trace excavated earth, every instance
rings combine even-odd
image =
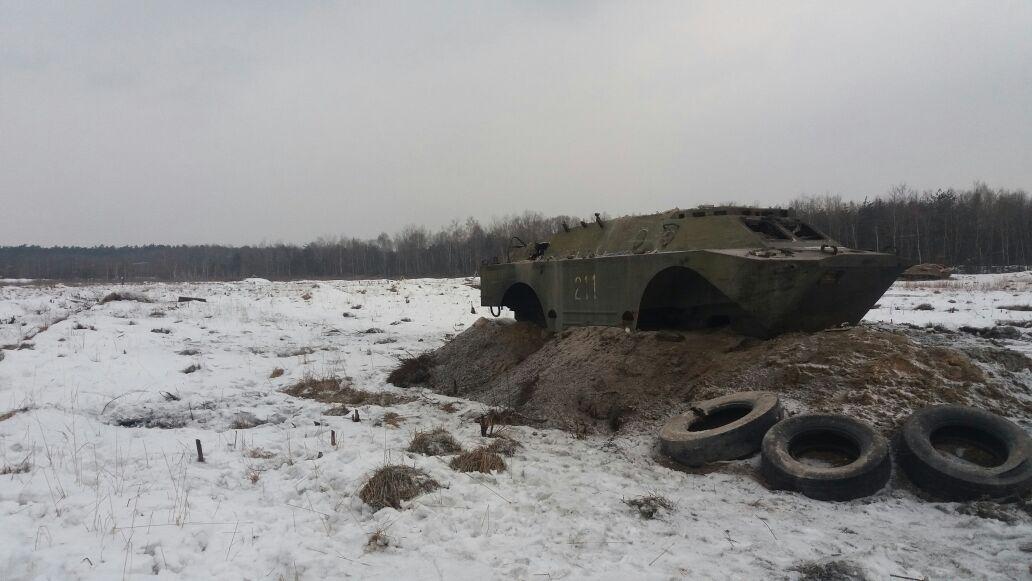
[[[871,325],[803,334],[787,334],[766,341],[743,337],[724,330],[697,332],[629,332],[620,328],[586,327],[550,334],[531,324],[481,319],[442,347],[420,358],[418,382],[440,393],[473,399],[507,410],[507,420],[586,433],[654,431],[658,422],[689,409],[691,402],[743,390],[768,390],[778,393],[789,412],[821,411],[846,413],[866,420],[887,434],[918,407],[942,403],[971,404],[1025,423],[1032,419],[1032,360],[995,341],[942,331]]]

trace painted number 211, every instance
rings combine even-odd
[[[575,276],[574,280],[574,300],[593,300],[597,299],[597,284],[596,275]]]

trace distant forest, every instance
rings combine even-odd
[[[473,276],[481,260],[505,256],[514,235],[529,243],[543,240],[560,229],[562,223],[579,224],[579,219],[568,216],[549,217],[530,212],[493,221],[486,226],[471,218],[433,232],[422,226],[409,226],[394,235],[384,233],[372,240],[344,237],[319,239],[304,245],[276,244],[237,247],[216,245],[171,245],[75,247],[0,246],[0,278],[25,278],[94,281],[205,281],[260,277],[272,279]],[[892,251],[920,262],[938,262],[973,272],[1032,263],[1032,201],[1025,191],[994,190],[981,183],[968,190],[915,191],[904,185],[892,188],[887,194],[863,201],[846,201],[837,196],[802,197],[791,204],[799,216],[846,246],[862,249]]]

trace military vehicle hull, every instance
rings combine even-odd
[[[677,243],[682,230],[708,228],[717,232],[738,226],[733,220],[704,226],[704,220],[686,223],[683,217],[677,230],[669,226],[686,213],[675,211],[671,214],[639,218],[620,233],[620,221],[583,225],[579,230],[598,229],[593,236],[585,234],[549,243],[550,253],[540,248],[532,258],[481,266],[481,302],[483,306],[511,308],[518,319],[532,321],[555,331],[572,326],[592,325],[621,326],[631,329],[688,329],[730,325],[746,335],[769,336],[790,331],[812,331],[859,321],[908,264],[895,255],[846,249],[812,229],[807,230],[810,239],[748,240],[730,240],[731,248],[685,248]],[[651,245],[638,242],[650,236],[641,234],[650,218],[662,233]],[[629,237],[626,251],[621,253],[619,240]],[[742,209],[750,216],[768,210]],[[717,214],[722,218],[735,218],[742,214]]]

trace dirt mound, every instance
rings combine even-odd
[[[789,411],[822,411],[846,413],[865,419],[884,431],[890,430],[916,408],[937,403],[971,404],[1009,417],[1032,418],[1032,392],[1023,378],[985,361],[981,366],[968,355],[951,347],[923,343],[898,328],[864,326],[806,334],[790,334],[764,341],[742,337],[723,330],[691,333],[633,332],[607,327],[575,328],[552,337],[530,324],[482,319],[429,356],[428,388],[514,410],[545,425],[584,433],[622,428],[654,430],[656,422],[687,409],[689,402],[744,390],[768,390],[780,393]]]

